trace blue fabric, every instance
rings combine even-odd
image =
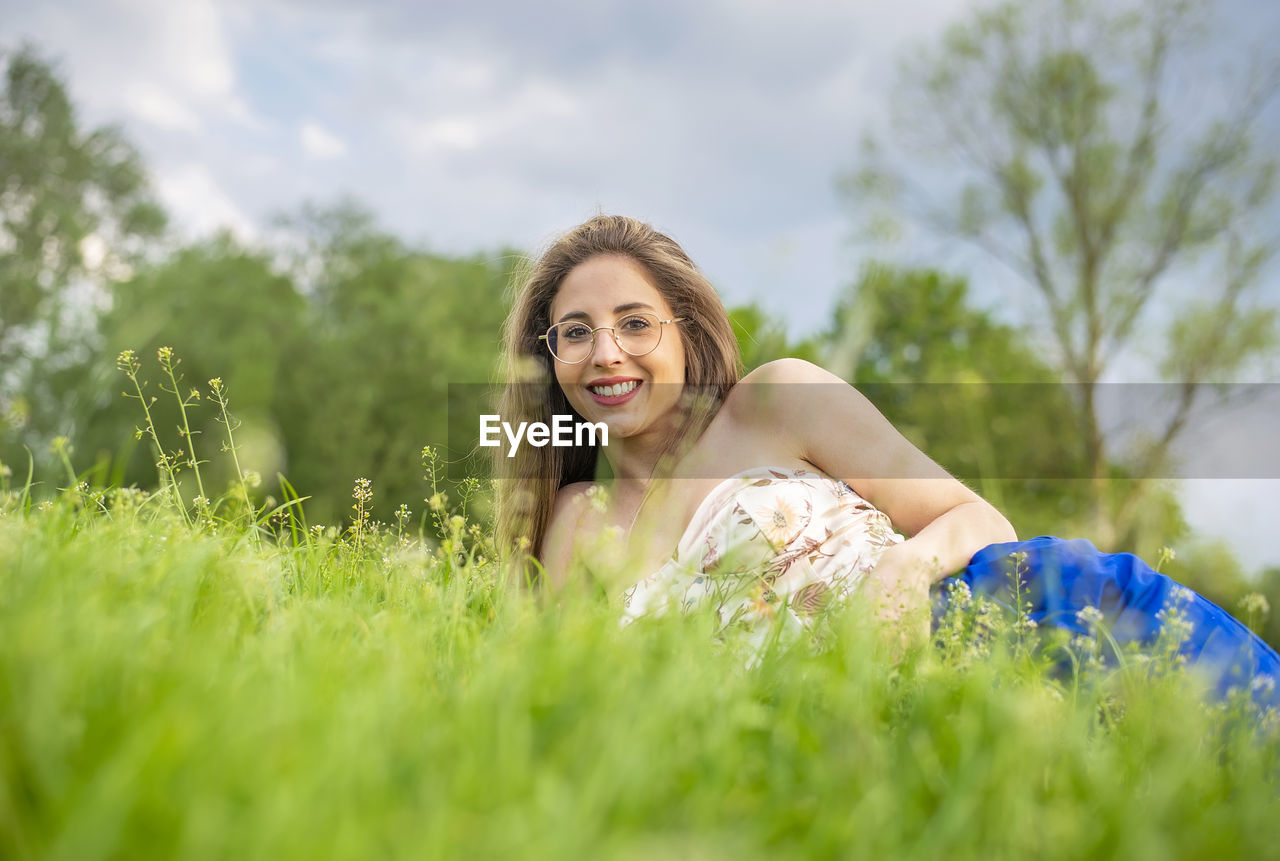
[[[1015,602],[1011,572],[1018,568],[1024,606],[1030,603],[1029,617],[1042,627],[1051,626],[1085,634],[1090,633],[1077,614],[1086,607],[1095,607],[1102,613],[1105,627],[1120,646],[1135,642],[1143,646],[1154,645],[1163,627],[1158,612],[1175,605],[1190,623],[1191,634],[1180,649],[1190,664],[1209,677],[1220,697],[1233,687],[1252,690],[1254,701],[1261,707],[1280,708],[1280,696],[1275,683],[1280,677],[1280,655],[1224,609],[1156,571],[1132,553],[1103,554],[1085,539],[1068,540],[1044,536],[1025,541],[989,545],[978,552],[965,569],[942,584],[935,607],[937,617],[945,611],[951,590],[946,585],[951,581],[964,581],[974,596],[985,596],[1012,608]],[[1020,563],[1013,554],[1026,554]]]

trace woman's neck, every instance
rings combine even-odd
[[[634,436],[614,440],[602,450],[615,480],[644,486],[655,475],[664,458],[670,453],[673,429],[668,427],[648,431]]]

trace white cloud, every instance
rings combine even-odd
[[[439,150],[473,150],[481,140],[482,134],[479,119],[459,116],[447,117],[432,121],[419,122],[408,119],[402,125],[404,136],[404,143],[414,151],[424,154],[431,154]]]
[[[251,239],[256,232],[252,221],[222,189],[207,166],[196,162],[187,162],[169,167],[161,167],[155,171],[155,184],[162,201],[184,233],[191,237],[207,235],[223,228],[229,229],[241,240]]]
[[[227,118],[248,126],[256,123],[240,94],[227,21],[233,10],[212,0],[106,0],[102,2],[74,2],[55,4],[10,4],[0,21],[0,44],[13,45],[25,39],[33,41],[42,52],[62,60],[62,66],[70,73],[73,97],[86,104],[90,119],[118,121],[123,116],[164,130],[193,134],[202,132],[211,120]]]
[[[150,123],[163,129],[197,133],[203,128],[202,124],[195,112],[167,89],[153,82],[147,81],[137,81],[126,87],[122,95],[125,106],[134,117],[144,122]]]
[[[120,5],[132,19],[135,37],[128,45],[131,69],[157,74],[172,87],[195,100],[234,111],[236,78],[233,59],[226,37],[224,22],[217,4],[211,0],[183,0],[177,3],[166,0],[121,0]]]
[[[317,124],[309,122],[302,126],[299,134],[301,143],[305,152],[310,156],[317,159],[331,159],[343,156],[347,151],[347,145],[343,140]]]
[[[411,157],[432,157],[444,152],[469,152],[490,144],[508,145],[513,142],[523,146],[545,137],[552,128],[560,127],[579,113],[578,96],[549,81],[531,81],[511,91],[498,90],[476,93],[477,108],[468,111],[443,112],[435,116],[422,116],[420,112],[401,108],[388,111],[386,123],[393,140],[401,144]],[[428,94],[423,98],[429,102],[438,100],[434,94]],[[562,153],[569,158],[569,150]]]

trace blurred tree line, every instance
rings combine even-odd
[[[258,494],[282,496],[274,475],[281,472],[304,497],[311,522],[334,523],[345,517],[356,477],[373,480],[375,515],[386,521],[401,503],[420,513],[426,495],[420,450],[475,436],[472,427],[449,427],[449,384],[490,381],[519,252],[510,249],[459,257],[432,253],[387,233],[355,202],[303,207],[278,223],[274,239],[250,247],[227,233],[183,244],[165,234],[165,213],[150,194],[142,159],[117,129],[82,130],[56,71],[30,47],[4,54],[6,77],[0,106],[0,460],[20,484],[31,456],[36,483],[47,492],[65,481],[49,451],[52,438],[69,437],[75,463],[96,482],[155,486],[154,457],[134,432],[141,420],[137,403],[125,400],[114,357],[124,348],[138,351],[156,384],[155,348],[173,346],[185,385],[204,393],[211,377],[223,379],[237,420],[242,464],[264,478]],[[1081,401],[1061,381],[1073,378],[1027,327],[1013,326],[974,304],[965,281],[935,270],[869,266],[838,301],[827,330],[794,342],[779,322],[754,305],[730,310],[748,368],[788,354],[817,361],[859,386],[911,440],[1007,512],[1021,534],[1092,534],[1101,491],[1104,506],[1120,507],[1141,486],[1143,503],[1111,538],[1153,559],[1162,545],[1184,546],[1191,538],[1169,484],[1132,477],[1120,461],[1106,457],[1100,489],[1096,445],[1081,445]],[[1164,568],[1232,610],[1249,585],[1227,548],[1200,546]],[[208,488],[217,495],[231,479],[211,404],[193,412]],[[176,402],[163,396],[153,407],[161,434],[177,427]],[[1262,578],[1273,603],[1280,601],[1280,570]],[[167,447],[185,447],[174,433]],[[456,474],[442,489],[456,491]]]
[[[1280,63],[1270,48],[1243,72],[1204,51],[1227,48],[1213,43],[1212,0],[1022,0],[981,8],[932,46],[906,58],[896,85],[889,136],[868,138],[858,168],[844,178],[843,189],[857,217],[887,239],[909,224],[936,236],[964,241],[1015,276],[1027,326],[1060,379],[1070,384],[1074,404],[1069,420],[1079,444],[1072,456],[1091,483],[1089,532],[1105,545],[1130,545],[1160,502],[1148,492],[1159,483],[1117,479],[1117,460],[1136,478],[1169,474],[1177,441],[1195,414],[1219,407],[1240,391],[1230,385],[1261,370],[1279,342],[1274,294],[1266,292],[1268,266],[1280,248],[1274,228],[1277,161],[1260,125],[1280,83]],[[1148,436],[1119,453],[1117,440],[1104,433],[1102,397],[1118,366],[1142,351],[1168,394],[1164,415],[1147,415]],[[1211,105],[1197,105],[1190,97],[1190,80],[1213,85]]]

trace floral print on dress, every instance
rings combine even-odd
[[[815,614],[849,595],[875,566],[885,549],[904,540],[886,516],[842,482],[811,470],[762,467],[743,472],[716,486],[697,508],[671,559],[662,568],[635,584],[624,595],[624,623],[645,615],[665,613],[673,605],[686,612],[712,604],[723,624],[756,627],[763,633],[781,616],[788,627],[806,628]]]

